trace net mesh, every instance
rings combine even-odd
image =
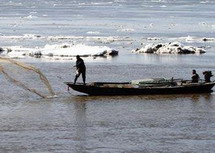
[[[2,57],[0,57],[0,73],[3,74],[6,79],[10,82],[17,86],[21,87],[22,89],[30,91],[32,93],[34,93],[43,98],[47,98],[55,96],[55,94],[48,80],[44,74],[38,69],[35,67],[31,65],[26,64],[22,62],[6,58]]]

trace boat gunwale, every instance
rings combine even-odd
[[[141,86],[137,84],[132,84],[129,82],[91,82],[84,85],[85,84],[81,83],[74,84],[74,82],[64,82],[66,85],[71,86],[78,86],[89,87],[106,88],[126,88],[143,89],[160,88],[177,88],[194,87],[210,85],[215,85],[215,81],[210,81],[212,82],[204,82],[194,83],[190,82],[187,84],[175,85],[171,85],[155,86]],[[125,87],[115,86],[116,87],[110,86],[102,86],[103,85],[102,84],[106,85],[110,84],[111,85],[117,84],[115,85],[133,85],[133,87],[129,87],[123,86]],[[148,84],[153,84],[155,85],[160,83],[145,83]],[[97,86],[100,85],[101,85],[101,86]]]

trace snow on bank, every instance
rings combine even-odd
[[[178,42],[174,42],[170,43],[166,43],[150,44],[146,45],[146,46],[139,49],[132,50],[133,53],[147,53],[164,54],[200,54],[205,53],[205,50],[202,48],[200,48],[192,46],[185,46]]]
[[[12,58],[24,58],[28,56],[44,58],[47,57],[60,57],[62,58],[73,57],[77,55],[84,56],[113,56],[118,55],[118,51],[112,49],[106,46],[90,46],[82,44],[73,45],[69,44],[63,44],[59,45],[45,45],[44,48],[26,48],[19,46],[3,47],[2,50],[2,54],[8,56]]]

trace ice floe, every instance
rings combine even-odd
[[[42,39],[40,38],[44,39],[45,38],[39,35],[33,34],[23,34],[25,35],[17,36],[0,36],[0,39],[5,40],[23,40],[38,39]]]
[[[215,38],[213,38],[207,37],[209,38],[205,37],[203,37],[201,38],[192,36],[188,36],[187,37],[183,37],[179,38],[183,40],[184,38],[186,42],[214,42],[215,40]]]
[[[164,54],[196,54],[194,53],[199,54],[205,53],[205,49],[197,47],[191,46],[185,46],[182,44],[178,42],[173,42],[169,43],[164,43],[152,44],[148,44],[145,46],[139,49],[132,50],[133,53],[147,53]]]
[[[118,55],[118,51],[117,51],[106,46],[91,46],[83,44],[75,44],[77,45],[71,44],[70,44],[50,45],[46,44],[43,48],[37,48],[39,47],[33,48],[27,48],[20,46],[16,46],[4,47],[0,49],[2,50],[0,53],[3,55],[8,56],[12,58],[24,58],[28,56],[40,58],[47,57],[54,57],[52,58],[59,57],[64,58],[73,57],[77,55],[84,56],[113,56]]]
[[[98,31],[88,31],[87,34],[96,34],[94,35],[98,34],[102,34]]]
[[[117,41],[128,41],[133,40],[129,37],[111,36],[94,36],[94,35],[98,35],[101,33],[98,31],[89,31],[88,34],[92,35],[93,36],[60,36],[62,35],[54,36],[46,36],[35,34],[27,34],[16,36],[8,36],[0,35],[0,40],[30,40],[35,39],[49,41],[67,40],[70,41],[70,40],[73,41],[81,40],[97,42],[107,44],[107,43],[111,43]]]
[[[125,32],[134,32],[136,30],[132,28],[127,28],[125,29],[120,29],[116,31]]]
[[[36,16],[30,15],[23,18],[30,19],[39,18]]]
[[[163,38],[155,37],[148,37],[147,40],[154,41],[161,40]]]

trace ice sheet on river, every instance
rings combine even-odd
[[[132,50],[133,53],[147,53],[164,54],[200,54],[205,53],[205,49],[197,47],[191,46],[185,46],[182,44],[178,42],[173,42],[169,43],[164,43],[152,44],[148,44],[145,46],[139,49]]]

